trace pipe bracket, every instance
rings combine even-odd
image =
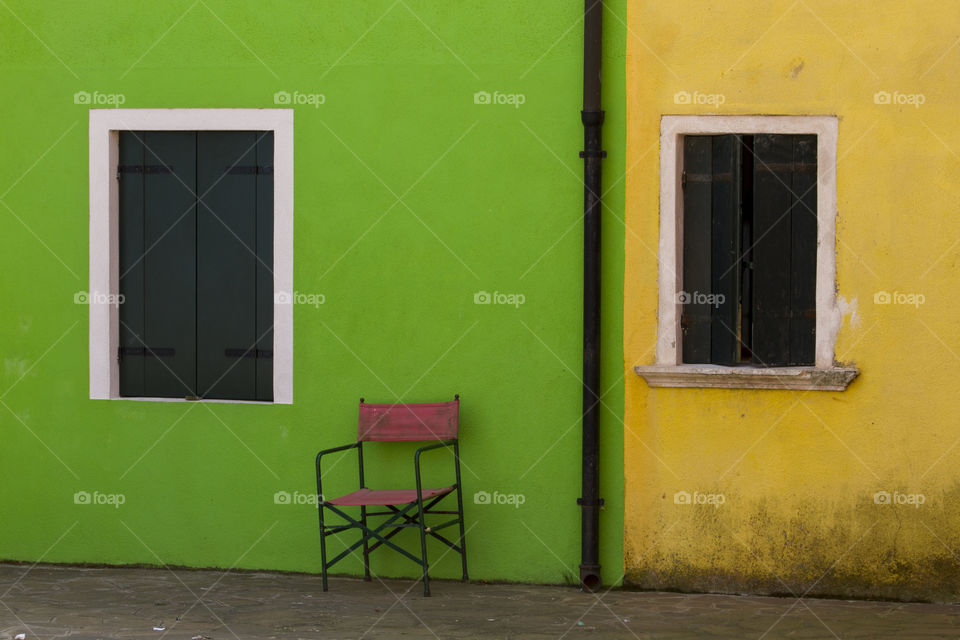
[[[582,498],[577,498],[577,504],[580,506],[590,507],[591,506],[600,506],[600,507],[604,506],[605,502],[603,498],[598,498],[597,502],[588,501],[581,497]]]
[[[597,126],[602,125],[604,121],[605,111],[601,110],[595,111],[587,111],[581,110],[581,119],[583,124],[589,126]]]

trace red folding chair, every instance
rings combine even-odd
[[[328,590],[327,570],[362,546],[365,580],[370,580],[369,555],[383,544],[422,566],[425,597],[430,595],[426,541],[429,535],[461,554],[463,581],[468,579],[458,441],[459,395],[452,402],[407,404],[366,404],[360,399],[358,437],[355,443],[320,451],[316,458],[318,505],[321,538],[322,584],[323,592]],[[415,489],[371,489],[366,487],[364,476],[363,442],[438,441],[434,444],[418,448],[414,455]],[[325,499],[322,488],[321,460],[324,455],[357,449],[360,489],[335,499]],[[440,488],[423,488],[421,482],[420,456],[423,452],[443,448],[452,450],[456,482],[452,485]],[[354,529],[361,530],[361,539],[327,562],[325,537]],[[390,538],[410,526],[419,529],[421,553],[419,557],[398,546]],[[455,492],[457,499],[457,510],[439,510],[434,507],[447,496]],[[459,523],[459,544],[455,544],[437,531]],[[457,515],[453,519],[433,525],[427,525],[426,516],[438,514]],[[328,510],[345,520],[347,524],[325,525],[324,510]],[[367,526],[368,517],[387,516],[377,527]],[[342,507],[360,507],[359,520],[347,514]],[[384,511],[368,511],[367,507],[385,507]]]

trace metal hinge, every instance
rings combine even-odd
[[[260,165],[250,165],[246,166],[240,165],[233,165],[235,166],[226,167],[225,172],[231,175],[273,175],[273,165],[268,165],[264,166]]]
[[[117,179],[119,180],[124,173],[133,173],[142,175],[153,174],[172,174],[174,171],[174,167],[169,165],[118,165],[117,170]]]
[[[594,503],[586,501],[584,498],[580,497],[581,498],[577,498],[577,504],[580,506],[598,506],[603,507],[605,503],[604,498],[598,498],[598,502]]]
[[[690,173],[683,171],[681,178],[681,185],[685,186],[687,182],[713,183],[714,182],[731,182],[734,178],[733,172],[704,174]]]
[[[817,170],[817,164],[814,162],[791,162],[781,163],[771,162],[767,163],[758,161],[755,167],[755,171],[778,173],[815,173]]]
[[[117,351],[117,361],[121,363],[124,356],[152,356],[154,357],[175,356],[175,348],[165,348],[159,347],[155,348],[145,347],[124,347],[120,346]]]
[[[228,357],[241,357],[264,358],[273,358],[273,350],[253,349],[243,349],[229,348],[224,350],[224,355]]]

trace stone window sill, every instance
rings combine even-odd
[[[636,373],[651,387],[761,389],[813,390],[822,391],[844,391],[859,373],[856,368],[846,367],[819,368],[813,367],[771,367],[767,368],[694,364],[635,366]]]

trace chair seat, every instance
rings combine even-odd
[[[341,497],[325,501],[330,504],[341,506],[372,506],[403,505],[417,502],[417,490],[375,490],[364,488]],[[453,491],[455,487],[450,487],[431,489],[422,489],[421,493],[424,500],[447,494]]]

